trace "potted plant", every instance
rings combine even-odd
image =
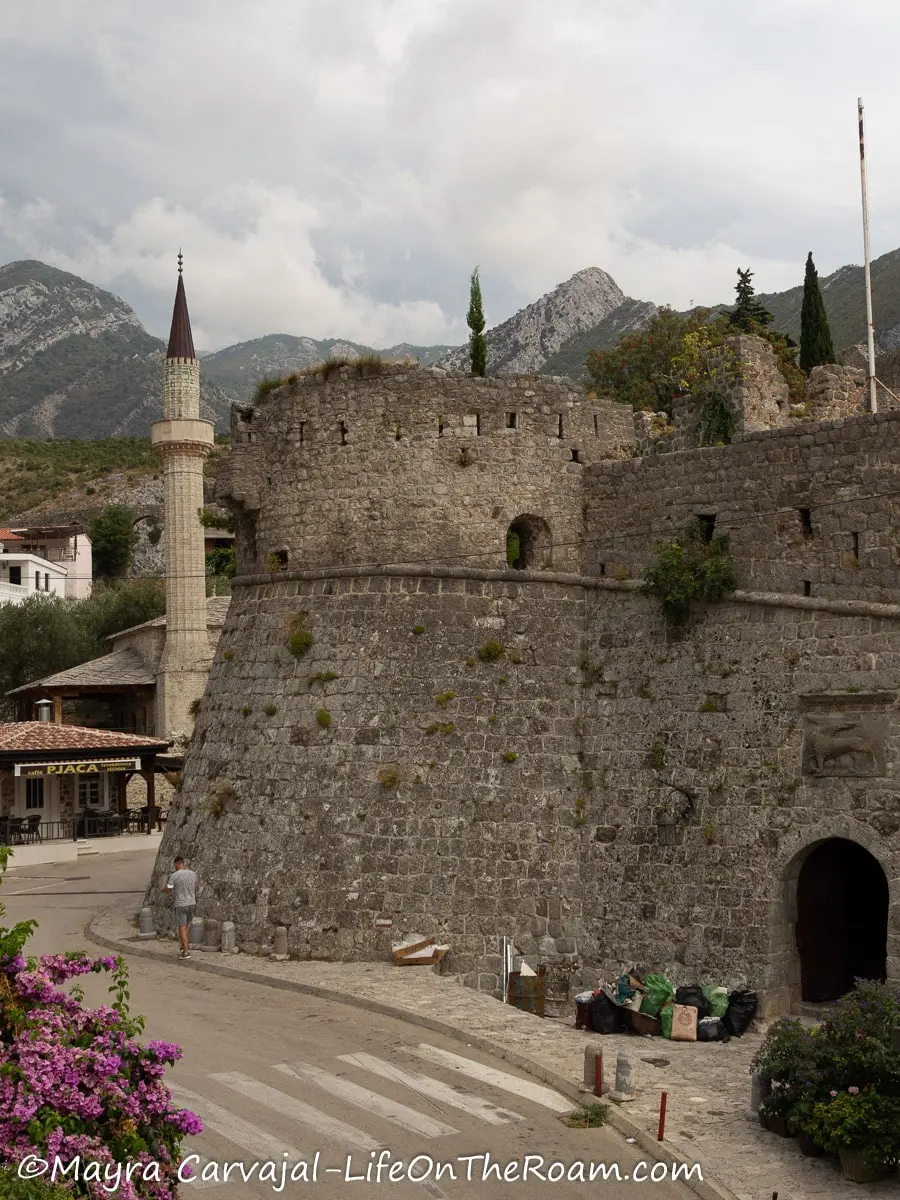
[[[797,1132],[801,1117],[808,1114],[804,1111],[810,1104],[816,1077],[814,1067],[816,1046],[813,1034],[796,1019],[785,1018],[774,1023],[753,1059],[749,1070],[771,1084],[770,1095],[759,1105],[760,1124],[781,1136],[792,1136]]]
[[[807,1131],[824,1150],[839,1153],[843,1174],[847,1179],[857,1182],[872,1182],[885,1176],[896,1164],[900,1155],[900,1099],[879,1094],[875,1089],[850,1086],[845,1092],[832,1091],[828,1100],[816,1104],[807,1123]]]
[[[794,1136],[794,1131],[790,1124],[789,1119],[795,1103],[795,1097],[790,1090],[777,1084],[773,1084],[773,1089],[769,1096],[761,1102],[759,1109],[759,1119],[762,1126],[773,1133],[785,1138]]]

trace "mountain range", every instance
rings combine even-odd
[[[145,435],[160,411],[164,342],[148,333],[126,301],[78,277],[34,260],[0,266],[0,437],[58,437],[95,438]],[[583,380],[588,351],[613,346],[623,334],[646,326],[658,306],[626,296],[607,272],[593,266],[580,272],[487,333],[489,374],[545,373]],[[287,334],[270,334],[205,355],[201,364],[201,412],[221,430],[227,429],[230,403],[249,399],[261,377],[285,374],[331,357],[350,357],[371,351],[369,347],[339,339],[320,340]],[[866,341],[863,268],[846,265],[820,281],[836,347],[845,350]],[[883,352],[900,348],[900,250],[892,251],[872,263],[873,301],[878,349]],[[397,345],[378,352],[387,359],[414,358],[424,364],[467,370],[468,347]],[[802,285],[787,291],[759,296],[774,317],[773,326],[799,340]]]

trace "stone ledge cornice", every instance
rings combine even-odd
[[[380,577],[462,580],[526,584],[550,584],[566,587],[579,587],[587,590],[632,593],[640,593],[642,583],[638,580],[618,580],[570,573],[417,565],[392,564],[385,566],[376,565],[338,566],[295,571],[237,576],[232,581],[232,588],[270,585],[288,582],[312,582],[330,579]],[[900,620],[900,604],[888,604],[857,600],[842,600],[774,593],[737,591],[719,604],[728,603],[829,613],[842,616],[869,617],[890,620]]]

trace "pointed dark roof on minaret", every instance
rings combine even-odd
[[[182,273],[183,265],[183,257],[179,250],[178,261],[178,281],[169,341],[167,351],[167,359],[180,358],[196,359],[193,342],[190,322]]]

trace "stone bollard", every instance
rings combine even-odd
[[[190,923],[188,939],[190,949],[202,949],[204,926],[203,919],[195,916]]]
[[[236,953],[235,938],[235,926],[233,922],[225,921],[221,927],[221,953],[230,954]]]
[[[281,926],[275,929],[274,938],[274,949],[271,957],[276,961],[283,961],[288,959],[288,932],[286,927]]]
[[[206,918],[204,922],[204,939],[202,948],[204,952],[219,952],[220,928],[220,922],[213,918]]]
[[[771,1093],[772,1085],[770,1080],[754,1073],[751,1077],[751,1087],[749,1111],[747,1115],[749,1121],[758,1121],[760,1105]]]
[[[148,907],[143,907],[140,912],[139,921],[139,931],[138,936],[139,940],[147,940],[156,937],[152,909]]]
[[[621,1053],[617,1056],[615,1082],[615,1089],[609,1094],[609,1099],[618,1104],[630,1103],[636,1099],[634,1074],[635,1068],[633,1059],[628,1055]]]

